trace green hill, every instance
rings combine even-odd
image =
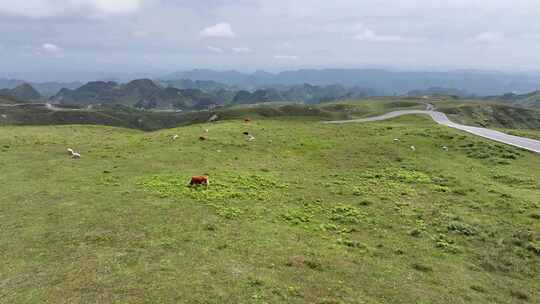
[[[141,111],[130,107],[118,105],[95,106],[91,108],[80,108],[66,107],[61,110],[52,110],[42,105],[30,105],[14,107],[0,107],[0,114],[9,118],[0,120],[0,125],[50,125],[85,124],[115,126],[150,131],[207,122],[212,116],[217,115],[219,120],[239,119],[243,117],[287,119],[295,117],[302,117],[319,120],[347,119],[346,114],[298,105],[292,105],[269,107],[229,108],[212,111],[164,112]]]
[[[302,117],[315,120],[338,120],[369,117],[396,110],[411,109],[425,110],[425,100],[416,98],[372,98],[368,100],[327,103],[316,105],[305,105],[285,103],[264,103],[253,105],[239,105],[219,108],[209,111],[204,109],[213,102],[212,96],[198,90],[181,90],[173,88],[166,88],[159,91],[156,99],[153,99],[156,95],[146,101],[137,103],[135,107],[152,109],[174,107],[199,108],[204,111],[143,111],[130,106],[125,106],[117,104],[95,105],[90,108],[82,105],[72,107],[64,105],[62,110],[53,110],[41,105],[30,105],[22,107],[0,107],[0,113],[9,116],[10,120],[3,120],[2,124],[31,125],[79,124],[91,124],[115,126],[139,129],[147,131],[156,130],[204,122],[215,114],[222,120],[237,119],[244,117],[257,117],[281,119],[289,119],[295,117]],[[450,100],[442,97],[432,100],[439,111],[446,112],[453,121],[469,125],[493,128],[540,130],[540,118],[539,111],[500,104]],[[12,98],[9,103],[15,103]]]
[[[170,87],[164,88],[158,85],[151,80],[147,79],[138,79],[125,84],[119,84],[115,82],[104,82],[102,81],[90,82],[75,90],[64,89],[50,99],[52,102],[69,105],[90,105],[94,104],[117,105],[123,105],[149,109],[157,108],[160,109],[180,109],[184,110],[195,109],[204,109],[211,105],[218,103],[220,101],[215,96],[197,89],[179,89]]]
[[[479,126],[493,128],[526,129],[540,130],[540,110],[511,106],[503,104],[472,102],[450,102],[436,103],[437,109],[449,115],[450,119],[456,122],[468,125]]]
[[[470,96],[471,94],[464,90],[457,89],[453,88],[432,87],[424,90],[412,90],[410,91],[405,95],[413,97],[434,96],[456,96],[454,97],[464,98]]]
[[[0,95],[0,104],[12,104],[19,103],[19,101],[15,98],[11,96],[6,96]]]
[[[519,94],[510,93],[499,96],[494,96],[486,98],[489,100],[499,101],[512,104],[513,105],[523,107],[540,108],[540,91],[535,91],[533,92],[519,95]]]
[[[96,126],[0,127],[0,201],[1,303],[275,303],[534,303],[539,299],[540,255],[540,156],[485,140],[435,124],[426,117],[408,116],[389,121],[363,124],[329,125],[301,117],[283,119],[265,118],[262,113],[247,123],[240,119],[151,132]],[[193,189],[186,186],[192,175],[209,174],[211,186]],[[74,161],[66,153],[68,146],[81,152],[82,158]],[[242,133],[248,131],[257,139],[248,143]],[[241,118],[248,112],[236,108]],[[202,133],[209,139],[200,142]]]
[[[9,97],[14,98],[23,102],[39,101],[42,97],[30,84],[24,83],[12,89],[0,89],[0,96],[5,96]]]

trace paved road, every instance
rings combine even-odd
[[[540,141],[527,138],[510,135],[497,131],[489,129],[458,124],[450,121],[444,113],[432,110],[434,109],[432,105],[428,104],[426,111],[418,110],[406,110],[391,112],[380,116],[351,120],[326,122],[333,124],[368,122],[384,120],[393,118],[404,115],[417,114],[429,115],[433,120],[439,124],[464,131],[484,138],[514,146],[538,153],[540,153]]]
[[[51,111],[62,111],[66,112],[67,111],[83,111],[86,109],[81,109],[61,108],[49,103],[19,103],[17,104],[0,104],[0,107],[12,107],[10,108],[18,107],[25,108],[23,107],[43,108],[47,109]]]

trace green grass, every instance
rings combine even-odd
[[[425,117],[407,116],[389,121],[364,124],[328,125],[309,119],[256,119],[250,125],[234,120],[145,133],[134,130],[97,126],[0,127],[0,303],[526,303],[535,303],[540,297],[540,157],[536,154],[504,146],[437,125]],[[191,175],[209,174],[211,181],[209,188],[186,188]],[[82,160],[71,160],[67,154],[68,146],[81,151]],[[244,141],[243,131],[250,131],[257,139],[252,142]],[[208,142],[197,140],[206,128],[210,129]],[[181,136],[175,141],[170,140],[173,134]]]
[[[323,104],[319,106],[322,110],[338,113],[346,114],[348,118],[352,119],[357,118],[362,118],[379,115],[392,111],[403,110],[414,110],[412,109],[423,110],[426,108],[426,101],[417,98],[389,97],[381,97],[377,98],[370,98],[362,100],[355,100],[331,103]]]
[[[29,105],[17,107],[0,107],[0,126],[5,125],[65,125],[78,124],[103,125],[136,129],[147,131],[151,131],[195,124],[204,123],[215,114],[222,120],[242,119],[246,117],[259,118],[271,118],[285,120],[301,118],[315,121],[326,120],[337,120],[381,114],[388,111],[406,108],[426,108],[422,103],[411,101],[395,101],[391,99],[380,98],[375,99],[316,105],[284,104],[271,103],[260,105],[238,106],[210,111],[182,112],[155,112],[141,111],[123,106],[111,106],[95,107],[91,109],[79,109],[75,107],[63,106],[66,111],[52,111],[41,105]]]
[[[494,103],[489,103],[478,101],[467,100],[463,101],[443,101],[435,103],[438,110],[447,114],[452,121],[463,124],[490,128],[513,129],[519,129],[540,131],[540,111],[536,109],[522,108],[509,105]]]

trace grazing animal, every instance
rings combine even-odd
[[[67,149],[69,156],[70,154],[73,159],[77,159],[81,158],[81,154],[79,152],[75,152],[73,149],[69,148]]]
[[[200,136],[199,139],[201,141],[205,141],[209,139],[205,136]]]
[[[248,135],[250,135],[250,133],[248,132],[243,132],[243,134],[247,136]]]
[[[446,146],[441,147],[444,149],[442,150],[448,151],[449,148]]]
[[[205,129],[205,133],[209,133],[209,129]]]
[[[211,116],[208,120],[208,122],[213,122],[218,120],[219,119],[218,115],[215,114]]]
[[[400,140],[396,138],[397,139],[392,140],[395,142],[399,142]]]
[[[412,151],[416,151],[416,150],[415,146],[410,146],[410,148]]]
[[[251,119],[247,118],[245,119],[244,120],[245,123],[250,123],[251,121]]]
[[[255,137],[251,135],[248,135],[247,137],[247,141],[251,141],[255,140]]]
[[[179,138],[179,135],[174,135],[172,139],[175,140]]]
[[[203,185],[208,186],[209,184],[209,177],[207,176],[193,176],[190,181],[189,186],[198,186]]]

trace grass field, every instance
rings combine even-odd
[[[284,119],[299,118],[315,120],[337,120],[381,114],[391,110],[425,108],[424,104],[417,101],[396,101],[392,99],[379,98],[360,101],[354,101],[331,103],[320,105],[311,105],[272,103],[224,108],[213,111],[171,112],[160,112],[142,111],[123,106],[109,105],[90,109],[64,106],[62,111],[51,110],[43,105],[29,104],[23,106],[13,107],[0,106],[0,126],[7,125],[70,125],[74,124],[103,125],[136,129],[146,131],[154,131],[207,122],[215,113],[219,120],[241,119],[247,117]]]
[[[480,101],[466,100],[455,100],[453,101],[441,101],[434,103],[438,110],[446,113],[452,121],[468,125],[485,127],[490,128],[535,130],[540,132],[540,110],[531,108],[522,108],[509,105],[494,103],[488,103]]]
[[[328,125],[308,119],[256,119],[250,124],[234,120],[145,133],[134,130],[97,126],[0,127],[0,303],[422,303],[540,303],[540,156],[436,125],[425,117],[407,116],[389,121],[364,124]],[[192,175],[209,174],[211,187],[194,189],[185,187]],[[82,160],[71,160],[67,154],[68,146],[81,151]],[[248,143],[241,133],[250,130],[257,140]],[[197,140],[207,127],[209,131],[207,142]]]

